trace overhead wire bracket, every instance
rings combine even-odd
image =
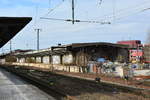
[[[80,20],[74,20],[74,22],[78,22],[89,23],[94,23],[107,24],[111,24],[111,22],[106,22],[96,21],[92,21]],[[72,19],[64,19],[52,18],[41,17],[40,19],[55,20],[62,21],[72,22]]]

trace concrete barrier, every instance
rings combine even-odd
[[[79,72],[79,67],[77,66],[66,66],[58,64],[57,65],[55,64],[56,65],[49,64],[35,63],[12,63],[12,65],[25,66],[34,67],[44,69],[50,69],[63,71],[70,72],[77,72],[75,73]]]

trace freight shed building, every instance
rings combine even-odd
[[[79,66],[84,67],[82,66],[87,66],[88,62],[91,61],[96,61],[100,58],[104,58],[107,60],[113,61],[120,60],[124,62],[128,62],[129,58],[129,48],[127,45],[123,45],[110,43],[100,42],[96,42],[98,43],[75,43],[67,45],[64,45],[54,46],[48,49],[36,51],[29,52],[17,54],[16,57],[17,57],[17,61],[21,63],[29,62],[34,63],[40,63],[58,65],[72,65]]]

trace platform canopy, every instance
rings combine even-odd
[[[0,48],[3,46],[10,40],[21,30],[33,19],[30,17],[0,17]]]

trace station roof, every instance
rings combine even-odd
[[[24,56],[23,57],[27,56],[28,57],[32,56],[30,57],[37,56],[44,56],[48,55],[63,54],[71,52],[69,51],[75,48],[89,47],[92,46],[104,46],[108,47],[106,46],[120,48],[124,48],[128,49],[130,47],[127,45],[118,44],[103,42],[94,42],[92,43],[74,43],[66,45],[54,46],[51,47],[51,48],[39,50],[37,51],[35,51],[37,50],[24,53],[18,54],[16,56],[20,57]]]
[[[110,46],[115,47],[126,48],[130,47],[127,45],[117,44],[113,43],[101,42],[95,42],[91,43],[74,43],[70,45],[72,48],[82,47],[95,46]]]
[[[21,30],[33,19],[30,17],[0,17],[0,48],[3,46],[10,40]]]
[[[84,47],[97,46],[108,46],[112,47],[125,48],[131,48],[127,45],[121,44],[110,43],[104,42],[94,42],[90,43],[74,43],[66,45],[56,46],[51,47],[54,49],[57,48],[80,48]]]

